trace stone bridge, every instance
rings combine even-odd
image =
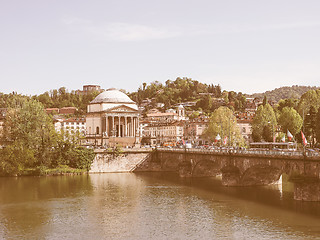
[[[172,149],[160,148],[153,152],[152,161],[161,165],[161,171],[175,171],[179,172],[180,177],[196,177],[215,176],[222,173],[222,184],[225,186],[245,186],[264,185],[276,183],[282,174],[286,173],[294,184],[294,197],[296,200],[311,201],[320,201],[320,156],[310,156],[297,152],[264,152],[236,151],[232,152],[228,151],[206,151],[195,149]]]

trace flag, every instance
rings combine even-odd
[[[285,142],[285,134],[281,139],[282,142]]]
[[[215,139],[215,142],[219,141],[220,139],[221,141],[221,138],[219,134],[218,134]]]
[[[291,131],[287,130],[287,136],[290,142],[292,140],[293,136],[290,132]]]
[[[301,130],[302,140],[305,147],[307,145],[307,141],[305,137],[305,136]]]
[[[227,135],[224,139],[223,144],[226,145],[228,140],[228,139]]]

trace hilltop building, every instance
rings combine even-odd
[[[98,85],[84,85],[83,88],[82,92],[81,90],[77,90],[76,93],[79,95],[85,95],[89,94],[93,92],[103,92],[103,88],[102,90],[101,87]]]
[[[151,109],[147,114],[147,120],[151,122],[170,122],[177,121],[186,120],[187,118],[185,114],[185,110],[183,106],[181,105],[180,104],[177,108],[177,110],[171,109],[166,110],[164,113],[159,111],[156,109]]]
[[[87,108],[86,123],[86,139],[91,144],[103,146],[113,146],[117,145],[124,146],[133,146],[140,143],[139,132],[139,113],[137,104],[133,101],[124,93],[113,88],[100,93],[93,101],[91,101]]]

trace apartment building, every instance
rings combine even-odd
[[[146,126],[144,126],[142,144],[159,145],[169,145],[174,146],[184,138],[184,125],[182,122],[176,121],[174,122],[152,123]]]

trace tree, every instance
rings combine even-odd
[[[7,110],[6,117],[4,121],[2,140],[4,146],[0,151],[0,173],[7,175],[17,175],[27,168],[43,167],[47,168],[56,167],[60,165],[66,165],[77,168],[89,170],[94,157],[94,153],[91,149],[87,149],[79,146],[79,142],[76,136],[67,136],[62,133],[60,135],[55,131],[52,119],[45,112],[42,104],[34,99],[18,95],[12,95],[7,102]]]
[[[295,108],[296,110],[297,105],[299,100],[298,99],[294,99],[290,98],[291,99],[282,99],[278,102],[277,109],[277,110],[282,111],[283,108],[288,107]]]
[[[320,89],[316,89],[318,90],[311,90],[303,94],[300,99],[298,106],[298,111],[301,116],[302,116],[308,112],[310,111],[310,107],[312,106],[316,109],[318,109],[320,106]]]
[[[70,161],[70,166],[76,168],[81,169],[85,169],[88,173],[90,169],[95,156],[94,150],[93,149],[89,149],[82,147],[77,147],[73,149],[72,158],[71,163]]]
[[[1,153],[1,162],[2,170],[7,173],[11,171],[17,173],[27,167],[31,167],[37,164],[49,165],[51,160],[50,154],[55,141],[56,134],[54,128],[53,123],[49,116],[45,112],[42,105],[38,101],[19,96],[14,96],[8,105],[9,105],[4,123],[3,134],[3,142],[7,143]]]
[[[268,104],[267,96],[265,95],[263,99],[263,104],[261,105],[266,106],[264,105]]]
[[[237,95],[236,99],[235,100],[235,110],[238,111],[244,111],[246,107],[246,98],[240,91]]]
[[[316,116],[316,127],[315,129],[316,139],[319,146],[320,140],[320,108],[319,106]]]
[[[219,108],[215,110],[210,118],[210,121],[208,127],[205,131],[203,135],[205,138],[213,142],[218,133],[222,137],[220,138],[228,137],[230,145],[234,146],[244,146],[245,142],[240,132],[240,129],[238,128],[236,118],[233,113],[229,108],[225,107],[219,107]]]
[[[314,142],[316,134],[317,112],[316,108],[312,105],[311,107],[310,105],[309,111],[306,115],[304,121],[305,119],[304,126],[304,133],[308,138],[312,138],[311,139],[312,146],[313,146],[315,142]]]
[[[212,105],[212,99],[210,95],[206,95],[199,101],[198,101],[196,106],[199,108],[200,108],[207,112],[211,111]]]
[[[260,105],[257,110],[252,125],[252,134],[254,141],[260,141],[263,139],[267,141],[272,141],[275,130],[277,126],[277,122],[275,113],[272,107],[268,103],[265,105]]]
[[[297,135],[300,131],[302,127],[303,121],[302,117],[299,114],[294,108],[290,107],[284,107],[281,112],[278,121],[281,128],[284,133],[287,133],[288,129],[293,135],[293,136]]]

